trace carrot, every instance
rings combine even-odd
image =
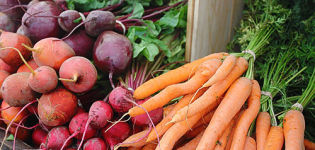
[[[142,148],[141,150],[154,150],[157,146],[157,144],[155,143],[151,143],[153,142],[149,143]]]
[[[251,93],[252,85],[251,80],[245,77],[241,77],[233,83],[227,92],[225,96],[216,110],[199,144],[198,145],[197,150],[209,149],[213,149],[214,148],[216,143],[220,136],[221,136],[228,125],[228,124],[232,119],[240,110],[242,106]]]
[[[201,125],[202,126],[198,126],[194,128],[193,126],[191,131],[190,129],[183,137],[186,139],[190,139],[196,137],[200,132],[205,130],[207,128],[205,126]]]
[[[236,126],[235,127],[236,124],[239,120],[241,115],[242,115],[244,111],[242,108],[239,113],[234,117],[235,119],[235,121],[233,125],[232,124],[232,129],[230,134],[226,145],[225,150],[230,150],[230,148],[232,144],[233,136],[235,132]]]
[[[157,77],[149,80],[137,88],[134,92],[133,98],[138,99],[143,99],[170,85],[178,83],[185,81],[194,74],[195,71],[197,67],[198,66],[204,62],[211,59],[222,59],[223,57],[229,55],[226,53],[216,53],[212,54],[184,65],[176,69],[172,70]]]
[[[201,132],[194,138],[184,145],[178,148],[177,150],[195,150],[198,144],[199,143],[202,136],[204,132],[203,130],[202,132]]]
[[[268,112],[260,112],[257,118],[256,123],[256,138],[257,146],[257,150],[264,150],[264,145],[270,129],[270,120],[271,120],[270,116]]]
[[[297,110],[289,110],[285,115],[283,123],[283,127],[285,140],[285,149],[288,150],[300,150],[304,149],[304,140],[305,122],[304,118],[303,113]]]
[[[173,105],[168,105],[168,106],[163,108],[163,115],[164,117],[163,118],[169,115],[169,113],[171,113],[174,108],[176,104],[171,104]]]
[[[180,100],[174,107],[170,113],[164,118],[163,119],[160,123],[155,126],[156,130],[160,138],[174,123],[168,123],[170,122],[172,118],[178,110],[188,105],[191,100],[193,101],[201,96],[207,89],[208,88],[204,88],[200,90],[196,93],[196,94],[194,98],[193,99],[194,94],[190,94],[186,95],[182,98]],[[151,131],[147,139],[147,142],[153,141],[153,140],[157,139],[157,135],[156,135],[155,131]]]
[[[225,130],[221,137],[220,138],[217,142],[217,143],[214,150],[224,150],[227,144],[229,138],[231,138],[230,135],[232,130],[235,123],[235,121],[237,117],[234,117],[234,119],[232,119],[228,126]]]
[[[246,136],[246,138],[244,146],[244,150],[256,150],[257,147],[255,139],[254,139],[251,137],[250,136]]]
[[[170,101],[175,98],[188,94],[193,93],[199,89],[215,72],[220,65],[221,65],[221,61],[217,59],[212,59],[207,61],[206,61],[199,66],[198,67],[196,72],[194,76],[186,82],[184,83],[180,83],[168,86],[159,93],[148,100],[142,104],[140,105],[143,107],[148,111],[151,111],[158,108],[162,107]],[[140,115],[145,113],[144,109],[140,107],[136,106],[130,109],[129,108],[128,114],[132,117]],[[160,84],[162,83],[158,83],[156,84]]]
[[[282,127],[278,126],[273,126],[271,127],[266,140],[265,143],[264,150],[281,150],[284,142],[283,131]]]
[[[248,107],[241,116],[239,121],[237,123],[235,132],[233,136],[233,142],[232,140],[231,150],[240,150],[244,149],[244,146],[246,138],[247,133],[250,126],[256,117],[259,111],[260,107],[260,102],[261,92],[259,84],[256,80],[252,80],[252,84],[253,82],[251,93],[248,99]]]
[[[172,150],[175,144],[189,129],[193,127],[205,113],[209,110],[205,110],[187,119],[187,122],[186,120],[176,123],[170,128],[167,130],[160,141],[160,143],[156,150]]]
[[[139,147],[128,147],[128,149],[126,150],[141,150],[143,148]]]
[[[210,121],[211,120],[214,113],[214,110],[211,111],[203,116],[194,126],[193,128],[195,128],[201,126],[208,125]]]
[[[119,145],[119,147],[141,147],[145,145],[146,143],[147,136],[146,138],[145,135],[148,134],[149,130],[150,129],[148,129],[137,133],[130,136]]]
[[[219,98],[223,95],[233,82],[243,74],[246,70],[248,66],[248,63],[244,58],[240,57],[237,60],[236,64],[233,69],[227,77],[223,80],[217,83],[216,83],[212,86],[200,97],[191,104],[190,105],[183,108],[176,113],[172,119],[172,122],[177,122],[183,120],[187,117],[189,117],[203,110],[208,107],[213,108],[215,108],[218,104],[220,99]]]
[[[312,142],[306,139],[304,139],[304,143],[305,147],[306,150],[315,150],[315,143]]]
[[[233,55],[230,55],[226,57],[222,64],[218,69],[214,75],[202,86],[205,87],[209,87],[215,83],[224,79],[225,79],[225,78],[232,70],[235,65],[237,58],[237,57]]]

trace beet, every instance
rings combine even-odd
[[[45,143],[47,136],[48,133],[44,130],[41,128],[37,128],[33,131],[32,136],[32,141],[35,146],[38,147],[43,143]]]
[[[115,111],[116,112],[120,113],[124,113],[128,111],[129,109],[133,107],[133,104],[124,98],[128,97],[126,98],[130,98],[128,99],[132,98],[132,93],[130,91],[123,87],[116,87],[116,88],[112,90],[112,91],[109,95],[109,103],[113,108]]]
[[[13,73],[16,72],[16,68],[11,66],[6,63],[0,58],[0,70],[1,70],[5,71],[9,73]]]
[[[94,138],[90,139],[84,144],[83,149],[84,150],[106,150],[107,148],[107,146],[105,142],[100,138]]]
[[[105,99],[104,98],[106,94],[106,92],[102,91],[105,89],[97,88],[95,89],[93,89],[85,93],[78,95],[78,98],[82,105],[84,109],[84,110],[88,111],[92,104],[96,101],[101,99]]]
[[[0,12],[0,29],[5,30],[3,31],[15,32],[16,30],[16,25],[9,17],[9,16],[4,13]]]
[[[64,31],[69,32],[81,22],[83,22],[81,21],[77,22],[79,23],[74,23],[75,20],[81,17],[84,17],[84,15],[80,15],[80,13],[78,11],[74,10],[65,10],[67,11],[63,11],[59,16],[63,18],[59,18],[58,21],[59,25]],[[85,18],[82,18],[83,21]]]
[[[113,116],[113,112],[109,104],[108,104],[103,101],[95,101],[90,108],[89,113],[89,118],[91,118],[91,123],[92,127],[96,128],[97,129],[105,127],[109,119],[110,120],[111,120]]]
[[[119,122],[113,126],[112,127],[112,123],[108,124],[105,128],[102,129],[102,135],[105,139],[106,136],[112,137],[110,138],[115,138],[121,141],[121,142],[127,138],[130,134],[131,133],[131,129],[129,125],[127,124],[129,123],[123,122]],[[108,129],[108,130],[106,133],[105,131]],[[107,128],[111,127],[110,128],[110,129]]]
[[[60,149],[65,141],[70,135],[70,134],[67,128],[63,126],[59,126],[52,129],[51,130],[48,134],[47,137],[46,142],[44,147],[49,150],[60,150]],[[68,143],[67,141],[66,147],[70,146],[72,142],[71,139]]]
[[[63,88],[59,87],[53,91],[48,93],[43,94],[38,101],[38,115],[40,119],[45,125],[50,126],[57,126],[62,125],[70,121],[73,116],[77,111],[77,100],[76,96],[69,91]]]
[[[81,31],[76,32],[68,37],[69,38],[64,39],[64,43],[65,41],[75,52],[76,56],[82,56],[88,58],[90,58],[91,57],[94,41],[95,40],[88,36],[84,30],[79,30]]]
[[[132,122],[137,126],[146,126],[151,124],[150,120],[149,119],[147,114],[145,113],[146,114],[139,115],[131,118]],[[154,124],[155,125],[161,121],[163,117],[163,108],[158,108],[154,110],[153,110],[149,112],[148,112]],[[150,98],[146,98],[148,99],[142,100],[137,101],[137,105],[138,103],[139,105],[143,103]]]
[[[88,119],[88,113],[84,112],[80,113],[79,113],[72,118],[69,124],[69,130],[71,134],[75,134],[75,138],[78,139],[82,139],[82,137],[84,130],[86,124]],[[84,139],[89,139],[95,135],[96,134],[96,130],[89,125],[86,132]]]
[[[105,31],[98,37],[94,45],[93,54],[93,59],[97,68],[103,71],[105,71],[116,74],[121,73],[128,67],[131,61],[132,57],[132,46],[128,38],[123,35],[116,33],[112,31]]]
[[[28,8],[27,13],[24,14],[22,18],[22,23],[26,28],[27,32],[29,32],[30,37],[32,41],[36,42],[42,39],[50,37],[59,37],[60,32],[60,28],[59,28],[57,16],[61,13],[61,10],[58,5],[51,1],[42,1],[33,4]]]
[[[88,35],[95,37],[97,36],[104,31],[111,30],[113,30],[115,26],[115,18],[114,14],[109,11],[108,11],[95,10],[90,12],[86,19],[85,28],[86,31]]]
[[[18,0],[0,0],[0,12],[2,12],[6,14],[13,20],[17,20],[21,19],[21,18],[23,14],[23,12],[21,8],[20,7],[14,8],[11,9],[10,8],[16,5],[19,5]],[[10,9],[10,10],[3,12],[4,10],[8,10],[7,9]]]

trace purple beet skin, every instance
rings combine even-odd
[[[131,61],[132,57],[132,46],[128,38],[125,36],[112,31],[105,31],[98,37],[94,45],[93,54],[93,59],[97,68],[103,71],[104,71],[116,74],[122,73],[129,65]]]
[[[75,52],[76,55],[78,56],[82,56],[88,58],[92,57],[91,56],[91,52],[93,48],[94,41],[95,40],[88,36],[84,30],[80,30],[80,31],[74,33],[64,40]]]
[[[28,8],[27,13],[24,14],[22,18],[22,22],[28,31],[30,35],[31,40],[35,42],[36,42],[42,39],[50,37],[59,37],[60,31],[61,30],[58,23],[58,18],[57,18],[61,12],[61,10],[58,5],[51,1],[42,1],[35,3]]]

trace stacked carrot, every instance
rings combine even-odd
[[[266,91],[262,92],[259,84],[254,78],[254,59],[263,47],[264,46],[273,30],[268,28],[258,33],[248,47],[251,52],[234,54],[222,53],[215,53],[190,63],[161,75],[148,81],[136,89],[133,96],[137,99],[141,99],[151,96],[149,100],[139,106],[143,107],[136,106],[130,109],[128,113],[131,117],[134,117],[164,106],[168,113],[164,116],[163,120],[152,129],[148,129],[130,136],[130,137],[120,144],[116,145],[116,150],[120,147],[127,147],[130,149],[143,149],[168,150],[174,149],[185,150],[229,150],[256,149],[260,150],[269,149],[277,149],[281,150],[286,139],[286,149],[296,144],[293,138],[298,138],[298,148],[292,149],[300,149],[304,148],[304,117],[292,110],[288,112],[285,118],[284,128],[276,124],[272,123],[274,114],[269,114],[266,109]],[[168,105],[172,100],[182,96],[177,103]],[[299,129],[292,128],[295,121],[299,121]],[[251,135],[256,126],[256,136]],[[292,117],[286,117],[289,115],[296,116],[296,120]],[[264,85],[265,90],[269,85]],[[159,91],[159,93],[153,96],[152,95]],[[277,94],[274,91],[270,94]],[[265,94],[262,98],[261,93]]]

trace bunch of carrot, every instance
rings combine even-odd
[[[142,99],[151,96],[149,100],[139,106],[132,107],[128,113],[131,117],[134,117],[164,106],[164,118],[152,129],[150,128],[132,135],[120,144],[116,145],[116,150],[120,147],[127,147],[130,149],[144,149],[167,150],[175,149],[182,150],[230,150],[249,150],[254,149],[263,150],[276,149],[281,150],[284,144],[284,138],[286,142],[286,149],[289,149],[297,141],[292,139],[299,139],[299,148],[292,149],[304,149],[304,140],[303,117],[294,114],[295,110],[288,111],[285,118],[284,128],[276,125],[270,121],[270,116],[274,118],[274,114],[266,112],[272,110],[272,100],[270,106],[267,94],[276,95],[276,91],[267,92],[265,91],[261,92],[260,84],[254,79],[254,63],[255,57],[261,54],[262,49],[269,39],[273,29],[269,27],[261,29],[247,47],[248,52],[230,54],[226,53],[215,53],[202,58],[170,71],[146,82],[136,89],[133,96],[137,99]],[[280,71],[270,75],[279,80],[279,85],[287,84],[303,70],[288,78],[281,77],[281,71],[286,71],[278,69]],[[285,68],[287,61],[280,60],[275,66]],[[264,84],[263,89],[272,89],[270,84]],[[181,97],[176,104],[170,104],[172,100]],[[255,136],[251,135],[256,127]],[[302,122],[298,126],[295,122]],[[295,126],[302,127],[297,130]],[[296,117],[286,117],[291,115]],[[288,59],[285,56],[283,60]]]

